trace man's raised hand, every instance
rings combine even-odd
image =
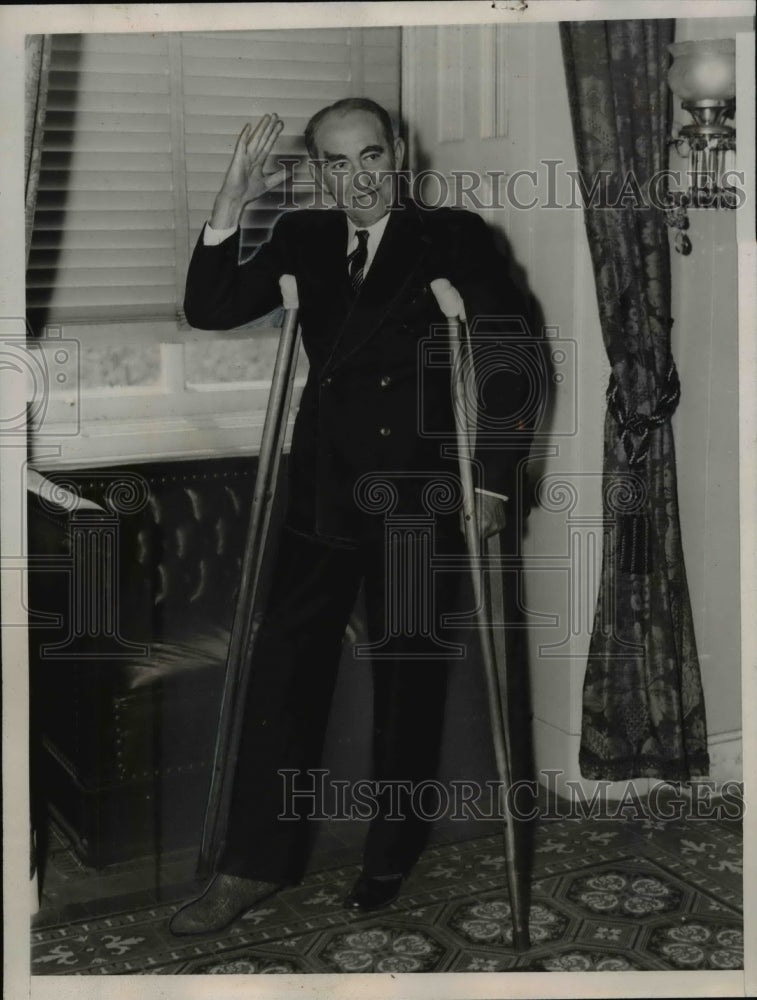
[[[267,175],[263,173],[263,167],[273,147],[283,128],[283,121],[275,114],[265,114],[254,129],[249,122],[245,125],[239,135],[232,158],[220,191],[215,201],[210,222],[212,228],[229,228],[237,225],[244,206],[279,184],[286,178],[286,168]]]

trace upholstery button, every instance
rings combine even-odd
[[[382,427],[381,426],[380,431],[381,436],[388,437],[391,433],[391,429],[388,427]]]
[[[391,376],[387,375],[383,375],[380,380],[380,387],[385,388],[391,384],[392,380]]]

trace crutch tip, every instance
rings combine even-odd
[[[517,952],[524,952],[530,949],[531,945],[529,932],[527,928],[522,928],[514,931],[513,942],[514,947]]]

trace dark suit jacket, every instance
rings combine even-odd
[[[281,304],[279,277],[286,272],[295,276],[298,288],[302,339],[311,366],[297,416],[290,459],[290,524],[332,540],[350,543],[378,527],[380,520],[365,514],[354,501],[355,481],[366,472],[412,472],[420,476],[400,482],[400,511],[410,513],[420,508],[420,482],[433,472],[457,472],[455,456],[440,457],[441,444],[455,445],[454,417],[450,399],[450,367],[444,363],[445,323],[428,282],[444,276],[463,294],[469,325],[474,317],[497,317],[487,328],[496,332],[494,340],[504,351],[523,342],[522,326],[499,317],[525,314],[523,300],[510,281],[506,261],[496,252],[488,229],[478,216],[460,209],[423,210],[411,202],[394,209],[358,297],[349,286],[346,263],[347,217],[339,210],[299,210],[279,217],[270,239],[248,260],[239,264],[239,233],[213,248],[197,243],[187,277],[185,312],[190,324],[201,329],[228,330],[265,314]],[[532,422],[528,400],[534,391],[517,360],[518,348],[493,366],[484,358],[487,375],[483,402],[488,416],[505,422],[501,439],[480,444],[475,455],[483,466],[483,488],[513,496],[517,463],[528,451]],[[422,347],[437,325],[435,362],[429,363]]]

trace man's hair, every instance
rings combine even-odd
[[[345,114],[352,111],[362,111],[370,113],[379,121],[387,143],[391,147],[394,141],[394,130],[391,118],[386,110],[376,102],[367,98],[346,98],[338,101],[333,104],[318,111],[308,122],[305,128],[304,137],[307,150],[312,159],[317,159],[317,149],[315,141],[315,133],[318,127],[329,114]]]

